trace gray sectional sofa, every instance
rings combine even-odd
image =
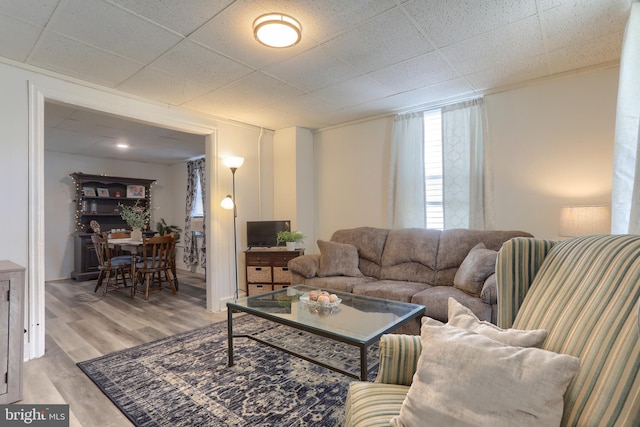
[[[495,283],[495,258],[503,243],[514,237],[533,237],[529,233],[518,231],[486,231],[455,229],[443,231],[417,228],[399,229],[387,229],[368,227],[337,230],[328,241],[317,241],[321,253],[301,256],[289,261],[288,266],[291,273],[291,285],[306,284],[314,287],[414,303],[426,306],[425,315],[441,321],[447,322],[448,298],[452,297],[472,310],[479,319],[496,323],[497,309],[497,297]],[[400,332],[419,334],[420,322],[416,321],[403,328]]]

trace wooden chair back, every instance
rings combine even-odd
[[[148,270],[150,269],[159,270],[170,268],[171,264],[172,255],[175,245],[175,238],[169,234],[164,236],[155,236],[148,238],[143,238],[141,260],[138,267],[139,269]]]

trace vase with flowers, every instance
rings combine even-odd
[[[149,208],[144,208],[139,205],[139,201],[136,201],[136,204],[127,206],[119,203],[121,218],[132,228],[131,237],[132,240],[142,240],[142,229],[146,227],[149,222],[151,213]]]

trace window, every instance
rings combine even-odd
[[[200,177],[196,173],[196,197],[193,204],[192,211],[192,218],[200,218],[204,217],[203,201],[200,181]]]
[[[442,124],[441,109],[424,112],[424,151],[426,207],[427,228],[444,230],[443,185],[443,164],[442,141]]]

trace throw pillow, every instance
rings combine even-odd
[[[474,313],[470,309],[463,305],[453,298],[449,296],[448,303],[448,325],[463,329],[483,335],[507,345],[526,347],[538,347],[543,343],[547,336],[547,331],[542,329],[530,330],[508,329],[502,329],[492,323],[484,321],[480,321]]]
[[[352,277],[363,276],[358,267],[359,262],[358,251],[354,245],[328,241],[318,240],[317,243],[321,253],[318,270],[318,277],[339,276],[350,276]]]
[[[469,294],[479,297],[483,287],[484,282],[489,276],[495,272],[495,267],[497,256],[497,252],[486,248],[485,243],[479,243],[471,249],[456,273],[453,283],[455,287]]]
[[[509,346],[482,335],[451,326],[428,321],[422,326],[421,337],[423,350],[419,359],[416,373],[398,416],[391,419],[390,426],[423,426],[426,419],[433,426],[450,426],[533,427],[559,425],[562,417],[564,403],[563,396],[571,380],[579,368],[580,360],[574,356],[558,354],[541,349]]]

